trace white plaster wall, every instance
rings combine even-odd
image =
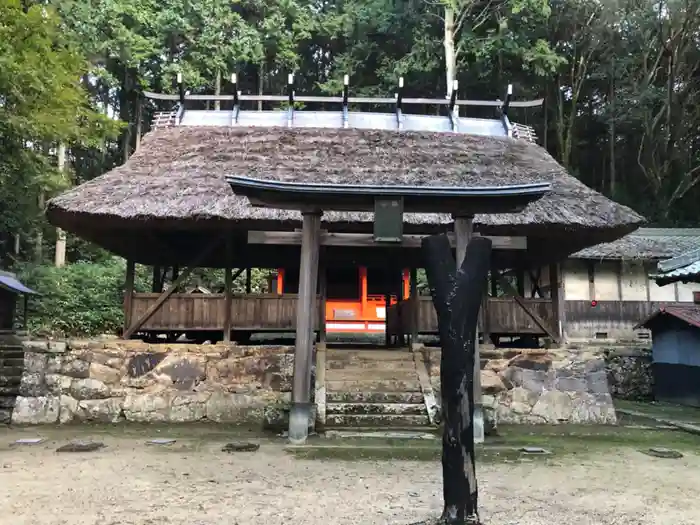
[[[564,282],[564,294],[565,300],[590,300],[588,271],[585,260],[568,260],[562,266],[562,270]]]
[[[635,261],[624,261],[622,269],[622,301],[647,301],[647,286],[648,278],[643,264]]]
[[[599,301],[620,301],[618,286],[618,272],[619,264],[615,261],[594,262],[594,281],[595,299]]]
[[[700,291],[700,284],[694,283],[685,283],[677,282],[676,286],[678,290],[678,300],[682,302],[693,302],[693,291]]]
[[[658,286],[653,279],[649,279],[649,300],[653,302],[657,301],[666,302],[674,302],[676,299],[676,289],[675,284],[671,284],[664,286]],[[656,264],[652,263],[645,264],[645,269],[648,274],[652,273],[656,271]]]
[[[649,284],[650,290],[650,300],[653,301],[674,302],[676,297],[675,290],[676,289],[674,284],[670,284],[665,286],[658,286],[655,281],[651,280]]]

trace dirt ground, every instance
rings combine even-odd
[[[97,452],[56,454],[55,449],[73,436],[51,436],[42,444],[13,446],[14,439],[36,435],[29,432],[0,429],[0,525],[138,525],[275,525],[288,524],[329,525],[406,525],[438,514],[441,507],[440,466],[438,462],[303,460],[286,453],[280,443],[264,442],[258,452],[226,454],[220,450],[226,439],[180,439],[169,447],[146,445],[144,435],[102,435],[98,438],[108,446]],[[700,488],[700,456],[686,450],[684,458],[675,460],[651,458],[631,449],[582,460],[568,457],[546,465],[539,460],[528,463],[490,463],[479,466],[482,518],[487,525],[697,525],[700,521],[700,504],[696,501]]]

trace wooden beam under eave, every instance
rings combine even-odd
[[[172,284],[168,289],[162,292],[154,304],[146,310],[142,316],[130,325],[123,335],[123,339],[128,339],[144,325],[162,306],[169,297],[174,293],[177,288],[189,278],[194,268],[198,267],[220,244],[222,240],[221,236],[212,241],[195,259],[192,265],[186,268]]]
[[[365,247],[384,246],[374,241],[373,234],[343,233],[338,233],[322,231],[320,242],[323,246]],[[301,244],[302,233],[298,231],[254,231],[248,231],[248,244],[297,245]],[[521,236],[487,236],[492,242],[492,250],[527,250],[527,237]],[[420,248],[423,235],[404,235],[401,243],[386,245],[406,248]],[[452,246],[456,246],[455,234],[447,233]]]

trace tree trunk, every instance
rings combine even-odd
[[[443,452],[442,456],[444,509],[441,517],[437,523],[459,525],[479,523],[478,510],[478,495],[475,470],[473,425],[474,401],[471,395],[474,376],[474,355],[478,316],[482,298],[486,290],[491,251],[491,240],[482,237],[474,238],[467,246],[464,260],[457,273],[449,241],[446,235],[424,237],[422,244],[428,282],[437,314],[441,346],[441,390],[443,427]]]
[[[610,196],[614,199],[616,192],[616,155],[615,148],[616,132],[615,123],[616,117],[615,110],[615,63],[613,57],[611,67],[611,74],[609,82],[609,102],[610,108],[609,131],[609,153],[610,157],[609,162],[609,180]]]
[[[215,80],[215,95],[218,96],[221,94],[221,71],[217,69]],[[214,109],[218,111],[221,109],[221,102],[218,100],[216,100]]]
[[[40,220],[36,230],[35,245],[35,260],[38,264],[43,262],[43,233],[42,224]],[[43,214],[45,210],[45,202],[46,198],[44,189],[42,188],[39,193],[38,198],[38,207],[40,211],[40,214]]]
[[[452,90],[454,81],[456,77],[456,61],[455,38],[455,10],[451,7],[445,5],[444,16],[444,39],[446,74],[446,94],[450,97]]]
[[[55,257],[55,266],[58,268],[65,266],[66,254],[66,232],[57,227],[56,232]],[[57,159],[57,166],[59,171],[64,172],[65,170],[66,156],[66,147],[64,143],[60,143],[58,146]]]
[[[264,62],[259,63],[258,76],[258,95],[263,95],[264,91],[264,82],[265,66]],[[258,111],[263,111],[263,104],[262,100],[258,100]]]

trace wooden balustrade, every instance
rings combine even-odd
[[[512,335],[521,334],[544,335],[546,334],[512,297],[489,297],[486,309],[488,332],[494,335]],[[391,307],[387,313],[387,320],[391,333],[399,333],[410,334],[412,327],[412,315],[413,301],[405,300]],[[418,301],[418,312],[417,316],[418,334],[438,333],[437,318],[431,297],[421,296]],[[546,323],[553,324],[554,314],[551,299],[531,298],[522,299],[526,306],[541,317]],[[484,330],[484,317],[483,310],[479,320],[479,329]]]
[[[225,294],[186,294],[180,293],[171,295],[160,308],[140,328],[144,331],[153,330],[157,331],[202,330],[223,331],[225,315]],[[232,299],[231,318],[231,328],[235,330],[258,331],[280,331],[295,330],[296,320],[297,294],[276,295],[272,294],[235,294]],[[154,304],[160,295],[156,293],[133,293],[130,323],[139,318],[150,307]],[[316,323],[314,328],[318,329],[318,315]]]

